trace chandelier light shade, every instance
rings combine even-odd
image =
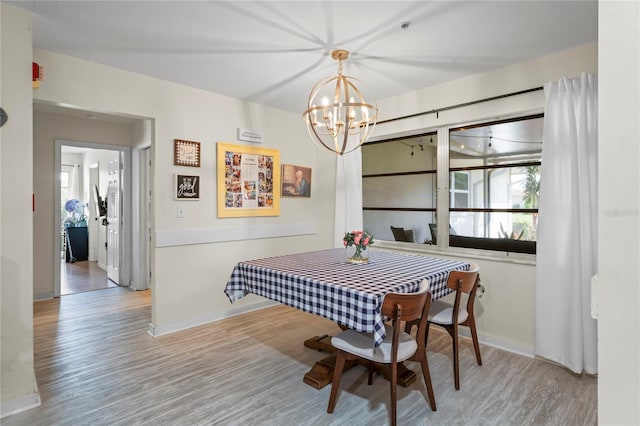
[[[361,80],[342,75],[342,61],[347,59],[349,54],[346,50],[334,50],[331,55],[333,59],[338,61],[338,75],[324,79],[315,84],[309,95],[307,109],[303,114],[309,134],[316,144],[340,155],[353,151],[362,145],[372,133],[377,119],[377,105],[368,104],[355,84]]]

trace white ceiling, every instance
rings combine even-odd
[[[597,41],[597,1],[591,1],[177,1],[6,1],[33,12],[34,47],[40,48],[299,113],[305,109],[309,92],[314,83],[337,72],[337,63],[329,56],[332,49],[341,48],[350,50],[351,56],[344,64],[344,73],[362,80],[364,97],[379,99],[498,68],[514,63]],[[400,28],[404,22],[411,22],[407,29]]]

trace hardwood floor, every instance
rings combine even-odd
[[[303,341],[310,336],[339,332],[338,327],[329,320],[280,305],[153,339],[146,331],[151,316],[150,291],[136,292],[118,287],[34,303],[34,338],[36,375],[42,402],[40,407],[2,419],[2,425],[378,425],[389,423],[389,383],[379,377],[368,387],[366,368],[357,367],[345,372],[334,414],[326,414],[330,385],[318,391],[302,382],[303,375],[326,354],[303,347]],[[438,411],[432,412],[426,401],[426,391],[421,378],[409,388],[398,388],[398,425],[595,425],[597,421],[597,379],[590,377],[580,377],[556,366],[482,345],[483,366],[476,366],[471,340],[461,338],[461,390],[454,389],[449,335],[434,328],[429,335],[428,355]],[[408,362],[410,368],[419,369],[418,363]]]
[[[100,268],[95,261],[80,261],[73,263],[66,263],[63,259],[61,263],[61,295],[67,295],[81,292],[99,290],[114,287],[118,286],[107,278],[107,272]]]

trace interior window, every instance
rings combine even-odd
[[[363,186],[363,214],[364,228],[378,239],[384,240],[419,243],[432,242],[432,237],[429,227],[429,223],[435,223],[436,201],[436,187],[437,137],[435,133],[426,133],[420,135],[364,144],[362,148]]]
[[[436,132],[367,143],[362,147],[364,228],[381,240],[432,244],[512,252],[535,253],[537,234],[538,200],[540,176],[543,114],[498,121],[449,129],[449,139],[438,141]],[[443,214],[449,218],[449,241],[437,241],[436,207],[437,187],[448,187],[449,202],[443,205],[449,210]],[[448,182],[437,185],[438,149],[449,150],[449,164],[439,165],[448,168],[441,176],[448,176]]]
[[[529,253],[535,253],[542,138],[543,117],[539,115],[520,119],[489,123],[450,130],[449,141],[450,204],[449,215],[450,224],[456,232],[455,236],[450,235],[449,246],[478,248]]]

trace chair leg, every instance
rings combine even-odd
[[[391,371],[391,386],[390,384],[391,390],[391,425],[396,426],[397,418],[396,408],[397,402],[397,380],[398,372],[397,363],[393,363],[390,365]]]
[[[345,363],[345,355],[342,351],[338,350],[337,353],[332,384],[331,390],[330,397],[327,410],[328,413],[333,413],[336,404],[339,387],[341,378]]]
[[[430,374],[426,352],[425,348],[418,347],[417,351],[419,360],[421,365],[426,388],[427,390],[430,406],[432,411],[436,411],[436,404]]]
[[[460,389],[459,368],[459,352],[458,327],[454,324],[452,328],[453,351],[454,373],[455,389],[458,390]]]
[[[468,321],[468,325],[470,329],[471,334],[475,352],[477,363],[478,365],[482,365],[479,343],[475,324],[474,318],[471,316]]]
[[[407,334],[411,334],[411,330],[413,326],[413,325],[417,325],[417,322],[415,321],[407,321],[405,324],[405,330],[404,330]]]
[[[374,365],[372,361],[369,361],[367,365],[368,365],[368,385],[371,385],[373,380],[374,369]]]

